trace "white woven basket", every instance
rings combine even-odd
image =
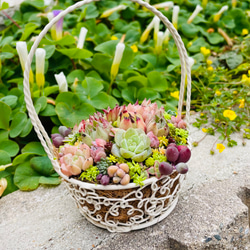
[[[58,20],[74,10],[95,0],[80,1],[69,7],[51,20],[44,28],[35,41],[29,53],[25,68],[24,77],[24,94],[28,112],[35,130],[44,148],[56,171],[65,181],[70,192],[82,214],[91,222],[97,226],[107,229],[112,232],[127,232],[133,230],[141,229],[155,224],[168,216],[175,207],[177,203],[181,185],[185,176],[175,172],[170,176],[162,177],[160,180],[154,177],[144,181],[145,185],[142,187],[137,186],[133,183],[124,186],[120,185],[109,185],[105,186],[88,183],[83,182],[66,176],[61,172],[59,164],[54,153],[53,146],[36,112],[31,98],[29,82],[29,74],[31,66],[31,61],[40,42],[45,35]],[[176,30],[166,17],[148,3],[141,0],[130,0],[143,6],[159,17],[169,30],[177,46],[181,63],[181,75],[180,96],[178,106],[178,114],[181,114],[185,87],[185,78],[187,82],[186,119],[189,125],[189,120],[191,88],[191,77],[189,63],[187,53],[181,38]]]

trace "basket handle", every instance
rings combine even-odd
[[[23,83],[25,100],[28,112],[35,130],[49,158],[54,166],[56,171],[61,174],[59,165],[54,156],[53,150],[53,146],[50,139],[41,122],[35,110],[31,97],[29,82],[29,75],[31,67],[31,63],[34,56],[35,52],[38,47],[41,40],[57,21],[65,16],[69,13],[78,8],[84,5],[98,0],[85,0],[76,3],[61,12],[50,21],[44,28],[38,36],[33,44],[29,53],[27,59],[25,66],[24,77]],[[185,80],[187,80],[187,89],[186,110],[186,114],[187,124],[189,124],[190,111],[191,93],[191,70],[189,66],[189,62],[187,52],[180,36],[177,31],[172,24],[162,13],[146,2],[142,0],[130,0],[146,8],[158,17],[165,25],[169,30],[172,36],[173,37],[179,53],[181,65],[181,80],[179,100],[178,107],[178,114],[181,114],[185,89]]]

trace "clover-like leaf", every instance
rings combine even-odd
[[[0,150],[2,150],[8,153],[10,157],[12,157],[16,155],[19,151],[19,146],[15,141],[9,140],[2,140],[4,141],[0,141]]]
[[[36,156],[38,157],[33,157],[30,161],[31,167],[37,172],[44,176],[50,176],[55,172],[52,164],[51,163],[51,162],[47,156]]]
[[[15,137],[16,137],[21,134],[22,131],[27,121],[27,117],[26,113],[20,112],[19,112],[15,114],[11,123],[10,130],[10,137],[14,138]]]
[[[46,153],[43,147],[40,142],[31,142],[29,143],[22,148],[21,152],[24,153],[30,153],[38,155],[46,155]]]
[[[0,121],[0,129],[5,129],[6,131],[9,127],[9,122],[12,111],[10,107],[10,106],[5,103],[1,101],[0,102],[0,108],[1,112]]]

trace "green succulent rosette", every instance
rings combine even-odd
[[[152,150],[150,146],[150,139],[145,133],[142,129],[129,128],[127,131],[118,128],[115,134],[115,143],[112,148],[112,154],[116,156],[117,157],[122,157],[126,159],[130,159],[136,162],[142,162],[152,154]]]

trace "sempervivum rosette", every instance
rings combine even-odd
[[[58,134],[53,134],[52,139],[54,144],[58,149],[58,159],[63,173],[68,176],[92,183],[99,183],[104,185],[113,184],[118,184],[125,185],[131,182],[142,185],[144,180],[153,176],[159,178],[165,175],[169,175],[174,171],[184,174],[188,171],[187,162],[191,156],[191,152],[187,145],[188,132],[186,129],[186,124],[180,116],[165,112],[164,107],[158,108],[157,104],[144,100],[141,104],[137,103],[120,106],[116,105],[113,109],[109,108],[102,113],[98,112],[91,116],[87,120],[83,120],[71,130],[71,129],[61,126]]]

